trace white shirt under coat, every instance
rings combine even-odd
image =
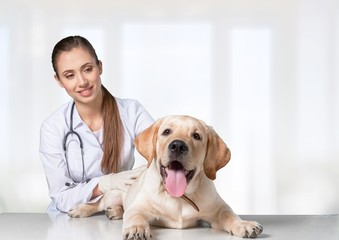
[[[67,213],[70,209],[78,204],[90,201],[92,191],[98,183],[98,178],[103,175],[101,168],[103,138],[102,129],[95,133],[83,122],[75,106],[73,118],[73,129],[80,135],[83,142],[85,170],[85,179],[90,179],[89,183],[80,183],[74,187],[66,186],[65,183],[74,183],[68,174],[63,147],[63,140],[65,135],[70,129],[70,114],[73,101],[65,104],[43,122],[40,131],[40,155],[45,171],[49,190],[49,194],[52,201],[48,208],[47,212],[52,212],[56,210]],[[152,124],[154,121],[150,115],[138,101],[130,99],[123,99],[115,98],[118,106],[123,126],[124,140],[120,167],[120,171],[132,169],[135,160],[134,155],[135,148],[134,143],[135,137]],[[68,161],[72,178],[77,181],[81,181],[83,172],[80,147],[78,138],[72,134],[68,137],[67,144]]]

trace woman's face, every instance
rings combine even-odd
[[[75,102],[80,103],[89,103],[97,100],[101,92],[101,80],[100,76],[102,73],[102,63],[97,64],[95,59],[91,56],[89,52],[82,48],[73,48],[71,51],[63,52],[58,56],[56,64],[57,68],[57,75],[54,76],[58,82],[74,100]]]

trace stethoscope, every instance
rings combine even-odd
[[[63,147],[66,163],[68,173],[73,182],[66,182],[65,185],[69,187],[74,187],[80,183],[86,183],[90,181],[90,179],[86,179],[85,174],[84,154],[83,147],[83,142],[81,137],[80,134],[73,130],[73,116],[75,104],[75,102],[74,101],[71,108],[70,119],[70,126],[69,130],[65,135],[63,141]],[[78,139],[81,152],[82,170],[82,176],[81,181],[77,181],[72,177],[69,165],[68,159],[67,146],[66,148],[67,142],[67,140],[70,135],[75,135]]]

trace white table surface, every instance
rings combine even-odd
[[[105,215],[98,215],[87,218],[72,219],[65,214],[60,214],[56,216],[40,213],[2,213],[0,216],[0,240],[17,240],[21,239],[30,240],[38,240],[42,239],[57,240],[75,239],[77,240],[122,239],[121,228],[122,224],[122,220],[108,220]],[[248,216],[240,216],[244,219],[249,220],[255,220],[262,224],[265,229],[258,239],[274,239],[291,240],[296,239],[300,240],[304,239],[310,240],[314,239],[319,240],[339,240],[339,215],[252,215]],[[153,239],[163,239],[186,240],[197,239],[216,240],[221,239],[225,240],[230,239],[237,240],[242,239],[231,235],[224,232],[215,230],[203,225],[202,226],[188,229],[169,229],[152,227],[152,231]]]

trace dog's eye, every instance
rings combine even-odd
[[[170,134],[171,130],[170,132],[170,129],[165,129],[162,134],[162,135],[166,136]]]
[[[193,136],[193,138],[197,140],[201,140],[201,136],[197,133],[194,133]]]

